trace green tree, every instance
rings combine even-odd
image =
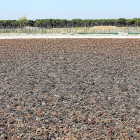
[[[114,26],[115,24],[115,19],[107,19],[106,22],[107,25],[110,26]]]
[[[126,19],[124,18],[121,18],[117,19],[118,26],[126,26]]]
[[[19,25],[17,21],[15,20],[13,20],[11,24],[13,28],[14,27],[18,27]]]
[[[25,14],[23,17],[19,19],[20,27],[22,27],[26,25],[27,19]]]
[[[84,19],[86,20],[83,20],[82,24],[83,22],[83,26],[89,27],[91,23],[91,20],[90,20]]]
[[[99,26],[100,23],[98,19],[93,20],[95,21],[95,26]]]
[[[22,15],[24,16],[18,20],[22,21],[26,21],[27,20],[26,15]]]
[[[67,27],[72,27],[72,20],[67,20]]]
[[[82,25],[82,19],[73,19],[72,22],[73,26],[76,27],[81,27]]]
[[[56,27],[56,20],[54,19],[52,19],[52,26],[55,27]]]
[[[91,22],[91,26],[97,26],[98,25],[96,20],[93,20],[92,18]]]
[[[41,26],[42,24],[42,27],[47,28],[48,23],[47,20],[48,19],[44,19],[40,21],[43,23],[39,25]]]
[[[7,27],[7,20],[3,20],[2,23],[2,25],[4,28]]]
[[[134,26],[136,21],[135,19],[127,19],[127,25],[130,26]]]
[[[52,19],[48,19],[46,20],[47,24],[47,28],[51,28],[52,26]]]
[[[107,25],[107,20],[105,19],[100,19],[100,25],[104,26]]]
[[[55,23],[56,21],[56,27],[60,27],[61,24],[61,20],[60,19],[56,19]]]
[[[138,25],[139,27],[139,21],[140,19],[138,18],[133,18],[132,21],[136,23],[132,24],[136,26]]]
[[[25,22],[26,26],[34,26],[34,21],[32,20],[26,20]]]
[[[66,27],[67,25],[67,20],[66,19],[62,19],[61,22],[61,27]]]
[[[34,26],[39,27],[41,26],[42,20],[40,19],[36,19],[34,22]]]

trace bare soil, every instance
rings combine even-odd
[[[130,139],[135,140],[140,138],[140,57],[140,39],[14,39],[10,40],[0,40],[0,139],[16,140],[25,139],[35,140],[72,139],[78,140],[107,139]]]

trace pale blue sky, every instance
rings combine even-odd
[[[124,18],[129,19],[137,17],[140,18],[140,0],[0,0],[0,20],[6,20],[10,19],[11,20],[20,18],[25,14],[27,18],[32,20],[39,19],[47,19],[51,18],[56,19],[72,19],[76,18],[87,19],[113,19]]]

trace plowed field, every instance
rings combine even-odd
[[[0,139],[5,139],[12,140],[19,139],[41,140],[66,139],[70,140],[74,139],[80,140],[107,139],[140,139],[140,39],[18,39],[12,40],[0,40]]]

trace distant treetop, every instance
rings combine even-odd
[[[22,15],[24,16],[18,20],[22,21],[26,21],[27,20],[26,15]]]

